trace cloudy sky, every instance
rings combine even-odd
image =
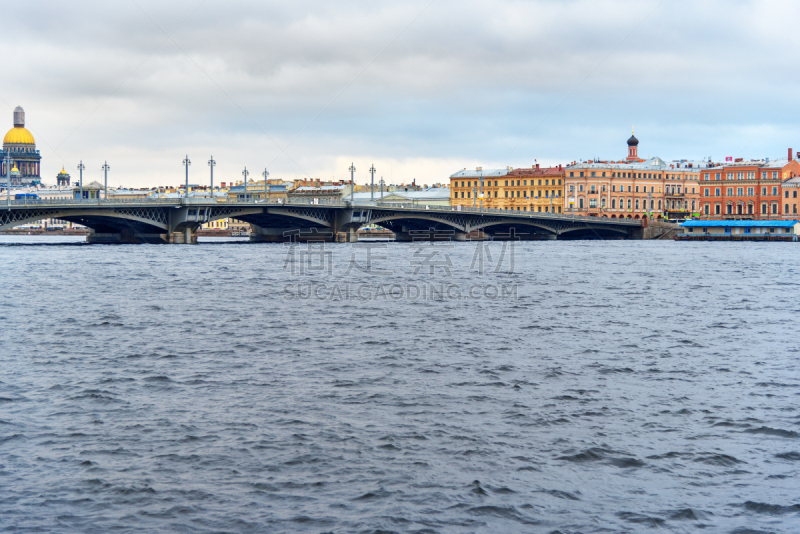
[[[87,164],[85,179],[99,179],[104,159],[111,165],[110,184],[132,186],[182,183],[182,159],[189,154],[191,183],[207,183],[209,155],[217,159],[216,182],[239,179],[245,165],[255,177],[268,166],[271,177],[343,179],[352,160],[358,182],[367,183],[370,164],[389,182],[443,183],[460,168],[522,166],[562,163],[591,158],[623,158],[631,126],[635,124],[641,155],[666,159],[785,156],[788,146],[800,150],[798,72],[800,3],[791,1],[707,0],[495,0],[317,1],[121,0],[117,2],[75,0],[70,2],[21,2],[4,9],[0,46],[0,117],[10,129],[13,107],[22,105],[43,157],[43,178],[50,183],[63,164],[75,178],[78,160]]]

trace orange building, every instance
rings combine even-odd
[[[710,164],[703,162],[676,161],[669,164],[657,157],[647,160],[641,159],[638,154],[639,140],[633,135],[627,140],[628,154],[625,161],[610,162],[598,161],[575,163],[566,167],[565,185],[564,212],[599,217],[640,219],[661,217],[674,218],[687,218],[698,210],[700,197],[699,182],[701,170]]]
[[[785,201],[782,183],[800,174],[800,163],[792,157],[792,150],[789,149],[788,159],[778,160],[758,160],[744,161],[739,159],[731,163],[704,170],[701,182],[702,197],[701,204],[701,219],[749,219],[753,220],[778,219],[790,214],[792,204]]]
[[[795,177],[783,182],[781,187],[783,194],[782,203],[785,205],[783,210],[784,218],[794,220],[798,219],[799,214],[798,213],[800,206],[800,198],[798,198],[800,190],[800,177]]]

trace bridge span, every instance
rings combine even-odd
[[[196,232],[203,224],[226,218],[233,218],[253,225],[252,242],[273,242],[308,239],[349,242],[357,241],[356,232],[362,226],[376,224],[393,232],[399,242],[425,239],[464,240],[476,238],[533,240],[566,239],[642,239],[646,221],[598,217],[587,217],[507,210],[369,202],[312,203],[308,201],[247,201],[219,202],[211,198],[153,199],[126,200],[13,200],[0,205],[0,231],[46,219],[59,219],[85,226],[91,229],[86,241],[93,243],[196,243]]]

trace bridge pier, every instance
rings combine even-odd
[[[118,232],[97,232],[91,228],[86,238],[86,242],[90,244],[160,244],[168,242],[166,234],[151,234],[137,233],[127,229],[124,229]]]
[[[187,228],[182,231],[169,232],[169,234],[165,234],[165,238],[166,238],[163,242],[171,244],[197,244],[197,235],[191,228]]]
[[[469,240],[469,234],[462,232],[455,232],[447,230],[432,230],[428,230],[415,232],[403,231],[395,232],[395,241],[402,242],[453,241],[465,241]]]

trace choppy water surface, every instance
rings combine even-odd
[[[798,246],[778,243],[546,242],[517,244],[514,265],[495,270],[502,245],[492,244],[481,275],[475,244],[459,243],[436,257],[450,260],[417,270],[420,247],[405,243],[374,250],[372,268],[394,271],[383,275],[349,267],[351,257],[364,266],[367,248],[328,244],[330,270],[314,270],[286,246],[213,243],[194,246],[40,246],[70,239],[1,236],[0,351],[0,530],[12,532],[635,532],[657,529],[680,532],[800,532],[800,374],[798,370]],[[429,282],[478,287],[478,298],[391,298],[372,291],[377,283],[422,287]],[[518,283],[517,299],[485,298],[486,287]],[[364,299],[330,298],[347,284],[368,286]],[[310,281],[327,285],[314,296],[285,286]]]

